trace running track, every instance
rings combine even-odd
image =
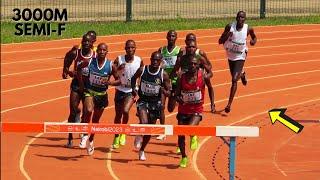
[[[209,113],[209,105],[205,106],[204,120],[200,123],[207,126],[228,125],[251,125],[260,127],[260,138],[237,138],[237,150],[236,175],[237,179],[316,179],[320,174],[320,142],[319,137],[320,123],[305,123],[303,131],[297,135],[278,123],[271,125],[267,111],[277,107],[288,107],[287,114],[294,119],[320,119],[320,96],[319,92],[320,86],[319,76],[320,70],[320,36],[318,32],[320,25],[295,25],[287,26],[254,27],[259,41],[255,47],[249,47],[249,55],[245,67],[249,81],[246,88],[239,84],[237,94],[230,114],[221,112],[226,104],[230,86],[230,75],[222,46],[218,46],[217,41],[223,29],[198,30],[192,31],[197,35],[199,47],[206,51],[214,66],[214,77],[212,81],[214,85],[217,110],[222,113],[213,114]],[[190,166],[185,169],[178,168],[180,157],[175,154],[177,137],[169,137],[164,141],[151,140],[146,149],[147,162],[138,161],[137,152],[133,150],[133,137],[128,137],[126,146],[111,152],[110,147],[114,136],[108,135],[97,135],[95,141],[96,150],[93,156],[87,156],[86,151],[77,148],[80,139],[74,140],[75,148],[71,149],[65,148],[66,136],[58,134],[19,134],[10,133],[1,135],[1,179],[142,179],[181,179],[228,179],[227,157],[228,153],[227,146],[217,137],[201,137],[201,147],[196,152],[189,152]],[[80,39],[64,40],[18,44],[1,45],[1,121],[6,122],[40,122],[47,121],[62,122],[68,117],[68,97],[70,80],[61,80],[61,68],[64,54],[72,45],[80,43]],[[124,54],[124,42],[128,39],[134,39],[137,43],[137,49],[136,54],[144,58],[145,63],[149,64],[149,55],[161,46],[166,44],[165,32],[128,35],[99,37],[97,41],[109,44],[109,58],[114,59],[117,55]],[[114,88],[108,90],[110,105],[104,112],[101,122],[106,123],[112,123],[114,116]],[[171,124],[176,124],[175,113],[171,114],[167,113],[166,123]],[[177,44],[183,46],[183,39],[188,31],[179,31]],[[134,115],[136,111],[135,107],[131,112],[130,123],[137,123],[137,119]],[[205,103],[210,103],[207,94]]]

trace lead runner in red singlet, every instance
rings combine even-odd
[[[194,55],[188,55],[187,61],[188,63],[188,70],[184,73],[181,76],[178,80],[177,88],[176,93],[177,100],[179,104],[178,109],[177,119],[178,121],[178,125],[198,125],[202,119],[203,105],[204,101],[205,85],[205,78],[208,74],[203,72],[203,70],[199,68],[199,62]],[[185,135],[179,135],[178,140],[179,148],[181,152],[182,158],[180,162],[180,167],[185,168],[188,164],[188,159],[185,150]],[[198,140],[196,136],[191,136],[191,140],[190,145],[191,150],[195,150],[198,146]]]

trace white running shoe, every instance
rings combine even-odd
[[[139,151],[139,160],[144,161],[146,160],[145,153],[144,151]]]
[[[158,136],[155,138],[158,140],[165,140],[166,136],[165,134],[162,134]]]
[[[135,149],[138,149],[136,150],[140,149],[143,139],[141,135],[138,135],[135,137],[134,144]]]
[[[87,147],[87,151],[88,155],[92,155],[94,152],[94,146],[93,141],[91,142],[89,142],[89,146]]]
[[[80,141],[79,147],[83,149],[86,148],[87,144],[87,141],[89,137],[88,135],[83,135],[82,139],[81,137],[81,143]]]

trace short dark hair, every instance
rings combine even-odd
[[[159,51],[154,51],[151,55],[151,59],[155,59],[153,58],[158,55],[159,57],[160,55],[160,60],[161,58],[162,60],[163,56]]]
[[[126,41],[125,46],[126,46],[131,42],[135,44],[135,41],[131,39],[130,39]]]
[[[242,13],[246,14],[246,12],[242,10],[240,10],[239,12],[238,10],[237,17],[241,14],[239,13]]]
[[[91,30],[86,33],[86,34],[92,36],[93,39],[96,39],[96,35],[97,35],[95,31]]]

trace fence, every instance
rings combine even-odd
[[[301,16],[320,15],[320,0],[196,0],[112,0],[34,0],[1,0],[1,17],[2,21],[10,21],[14,15],[13,10],[15,8],[21,8],[19,9],[29,8],[32,10],[36,8],[44,9],[49,8],[67,9],[68,13],[68,21],[124,21],[139,20],[162,19],[189,18],[217,18],[234,17],[237,11],[242,10],[246,11],[248,17],[262,18],[266,17],[283,16]]]

